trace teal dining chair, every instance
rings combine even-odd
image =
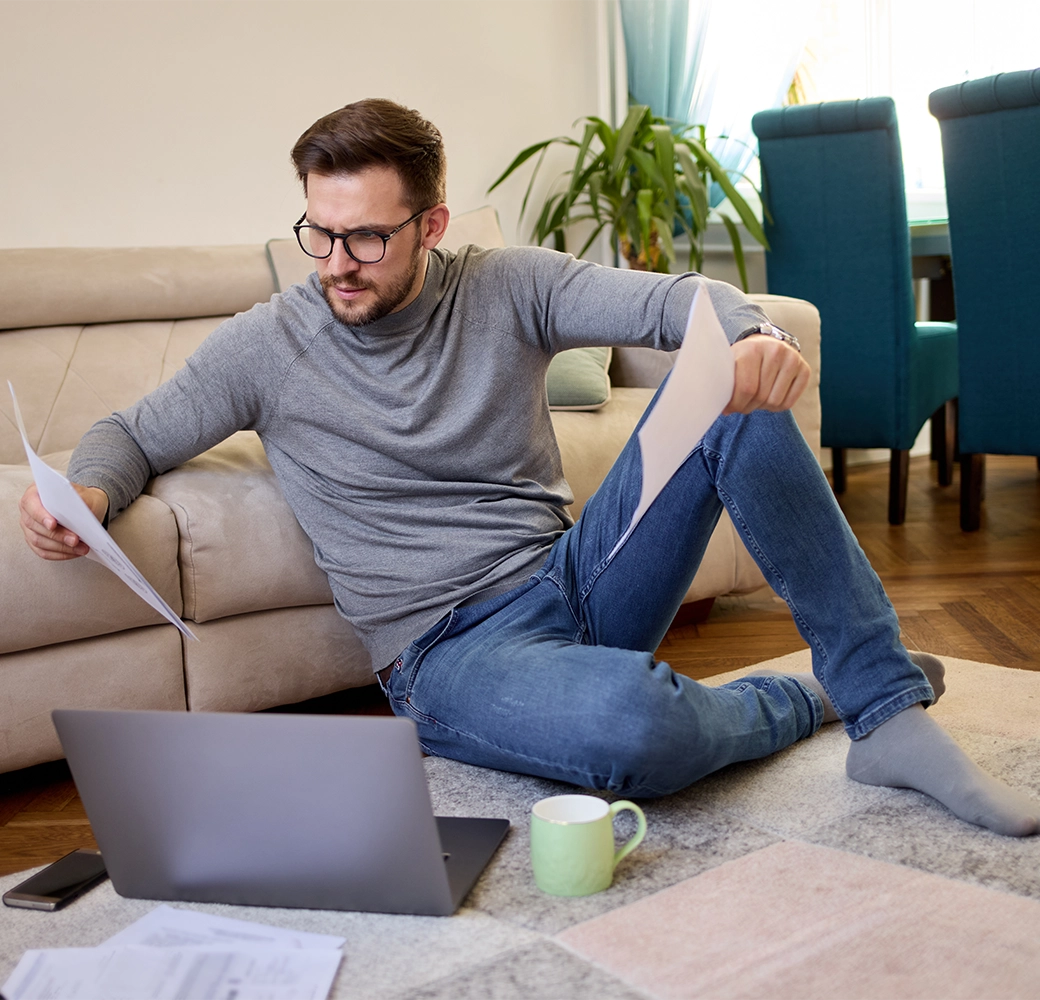
[[[1040,76],[1039,69],[1004,73],[943,88],[930,94],[929,109],[939,122],[942,139],[955,304],[959,328],[960,379],[959,430],[961,472],[961,527],[968,532],[980,528],[985,454],[1040,455],[1040,346],[1033,320],[1040,274]]]
[[[905,521],[910,450],[925,422],[932,418],[934,453],[939,460],[939,483],[952,483],[953,456],[952,413],[957,390],[957,329],[954,323],[916,322],[902,162],[895,106],[889,97],[786,107],[760,112],[751,121],[758,140],[769,247],[766,258],[768,292],[803,298],[817,306],[821,319],[821,444],[832,449],[834,492],[846,490],[845,453],[847,448],[887,448],[891,451],[888,514],[891,525]]]

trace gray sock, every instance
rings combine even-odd
[[[908,651],[909,658],[926,674],[935,694],[935,698],[932,704],[938,701],[940,697],[945,691],[944,677],[945,673],[945,668],[942,662],[938,658],[931,654],[914,651]]]
[[[852,743],[847,756],[846,771],[850,778],[866,784],[916,789],[936,799],[961,819],[1009,836],[1027,836],[1037,833],[1040,816],[1040,803],[984,772],[918,704],[905,709],[862,738]]]

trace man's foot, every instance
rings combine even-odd
[[[938,658],[931,654],[914,651],[908,651],[909,658],[924,672],[932,687],[935,695],[932,705],[938,701],[940,697],[945,691],[945,685],[944,681],[945,669],[944,664]]]
[[[916,789],[934,798],[960,818],[1004,835],[1021,837],[1036,834],[1040,825],[1040,803],[984,772],[918,704],[905,709],[859,740],[853,742],[847,755],[846,772],[850,778],[866,784]]]

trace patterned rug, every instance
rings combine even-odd
[[[837,724],[767,760],[728,768],[667,799],[643,803],[650,827],[644,843],[619,866],[611,889],[579,900],[544,896],[533,884],[528,857],[529,809],[536,800],[569,787],[436,759],[425,761],[434,807],[439,814],[507,816],[514,828],[461,910],[451,919],[178,904],[228,916],[346,937],[345,954],[331,997],[467,1000],[722,998],[885,1000],[901,998],[1037,998],[1040,982],[1040,837],[1009,839],[966,824],[918,792],[860,786],[843,774],[848,739]],[[985,769],[1040,799],[1040,673],[947,658],[947,693],[930,712]],[[157,905],[118,897],[106,882],[61,912],[46,913],[0,908],[0,983],[28,948],[94,946]],[[809,670],[808,650],[758,665],[792,672]],[[0,879],[0,892],[24,878],[23,873]],[[749,668],[712,679],[715,684],[755,671]]]

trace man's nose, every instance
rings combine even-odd
[[[343,239],[335,239],[333,246],[333,251],[328,259],[327,266],[330,272],[337,275],[356,272],[360,266],[350,255],[345,248]]]

